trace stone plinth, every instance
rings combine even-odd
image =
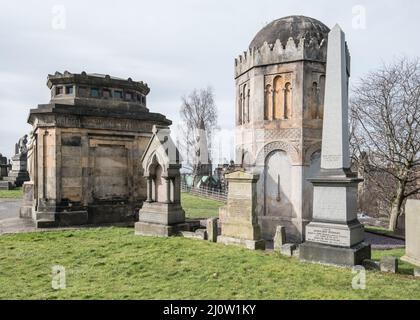
[[[407,200],[405,210],[406,228],[406,253],[402,260],[410,263],[420,267],[420,200]]]
[[[221,225],[221,235],[217,237],[217,242],[227,244],[241,245],[249,249],[265,249],[265,242],[261,236],[261,230],[258,221],[256,209],[256,186],[259,176],[239,171],[237,171],[225,176],[229,184],[229,189],[227,205],[219,210]]]

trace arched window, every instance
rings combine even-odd
[[[274,83],[273,98],[273,119],[281,119],[282,117],[282,109],[283,103],[282,99],[283,93],[282,82],[282,77],[279,76],[274,79],[273,85]]]
[[[242,112],[243,96],[241,92],[240,94],[238,106],[238,125],[241,125],[242,123],[242,116],[243,110]]]
[[[319,99],[319,90],[317,82],[313,82],[311,90],[310,110],[311,118],[314,119],[318,119]]]
[[[290,81],[285,84],[284,91],[284,119],[290,119],[292,116],[292,97],[291,90],[292,90]]]
[[[272,93],[273,95],[272,88],[272,87],[269,83],[266,87],[265,91],[265,95],[264,114],[264,119],[266,120],[270,120],[271,116],[271,113],[273,109],[272,102],[273,104],[273,98]]]
[[[249,88],[247,92],[246,108],[247,118],[246,120],[249,124],[250,120],[250,90]]]
[[[242,124],[246,123],[247,121],[248,114],[247,113],[248,109],[247,111],[248,100],[249,100],[247,96],[247,85],[244,85],[243,88],[243,93],[242,91],[243,99],[243,104],[242,111],[243,109],[242,120]]]

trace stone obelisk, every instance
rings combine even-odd
[[[350,57],[345,39],[345,34],[337,24],[330,32],[328,39],[328,46],[323,131],[321,169],[317,177],[309,179],[314,187],[313,212],[313,220],[306,228],[306,242],[300,247],[300,260],[329,264],[351,266],[361,264],[364,259],[369,259],[371,254],[370,246],[364,243],[364,229],[357,218],[357,187],[361,180],[350,169],[349,142],[348,113],[348,84],[350,73]]]

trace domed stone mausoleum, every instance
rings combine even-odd
[[[320,159],[325,83],[328,27],[318,20],[302,16],[290,16],[273,21],[257,33],[246,51],[235,60],[236,100],[236,159],[247,169],[260,175],[257,188],[258,216],[264,238],[273,239],[277,225],[285,226],[288,242],[300,242],[304,240],[304,227],[311,221],[312,203],[312,186],[306,179],[314,175],[320,169]]]

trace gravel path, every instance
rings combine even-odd
[[[405,248],[405,241],[400,239],[392,238],[371,233],[367,232],[365,232],[365,240],[366,242],[371,244],[373,250],[374,249],[382,249],[380,250],[392,249]]]

